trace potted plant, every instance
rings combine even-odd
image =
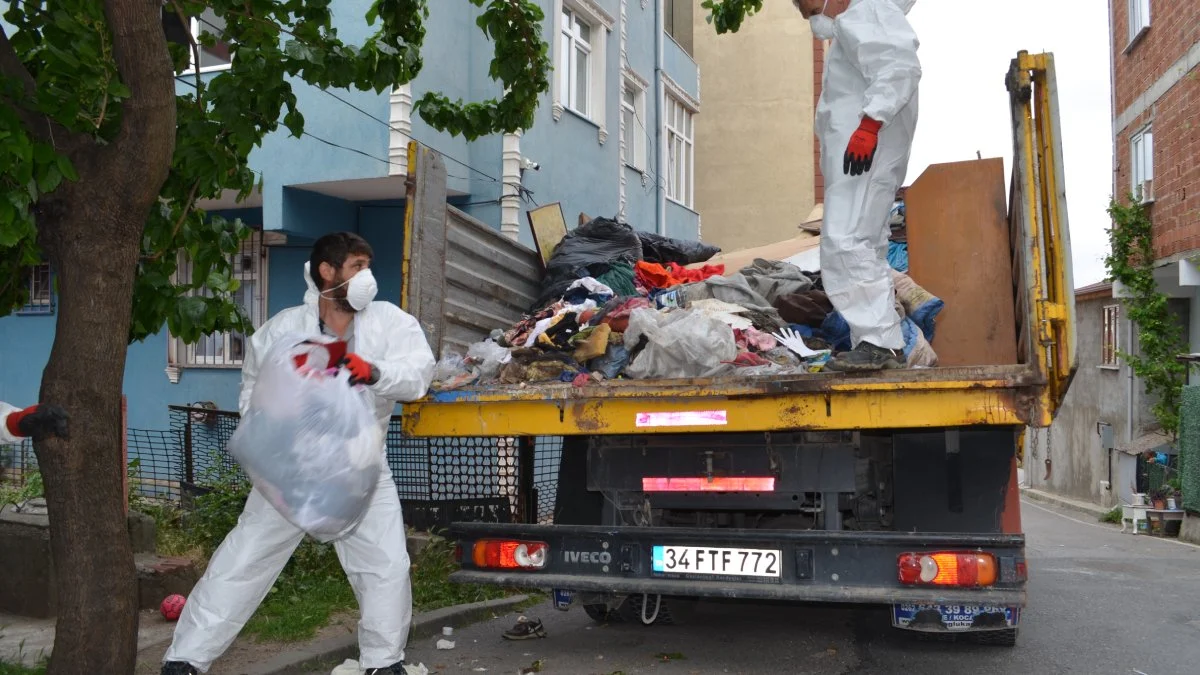
[[[1167,496],[1167,509],[1173,509],[1179,508],[1179,505],[1182,500],[1181,481],[1178,477],[1166,481],[1165,485],[1169,492]]]
[[[1166,500],[1168,496],[1174,494],[1173,490],[1165,483],[1151,490],[1148,495],[1151,501],[1153,509],[1158,510],[1166,509]]]

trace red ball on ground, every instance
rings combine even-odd
[[[161,603],[160,610],[165,619],[170,621],[174,621],[178,619],[181,614],[187,599],[180,594],[174,594],[165,598]]]

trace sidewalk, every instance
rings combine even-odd
[[[1077,512],[1083,515],[1092,517],[1097,521],[1111,510],[1093,503],[1076,500],[1028,487],[1021,487],[1021,493],[1022,497],[1038,502]]]
[[[356,611],[337,616],[310,641],[292,643],[260,642],[241,636],[210,671],[210,675],[283,675],[300,671],[308,664],[334,662],[357,658]],[[55,619],[36,619],[0,614],[0,660],[32,666],[53,650]],[[444,625],[459,628],[509,612],[529,600],[529,596],[519,595],[502,599],[449,607],[415,614],[409,640],[419,640],[438,634]],[[137,675],[155,675],[161,670],[161,660],[173,636],[175,623],[166,621],[157,610],[143,610],[139,616]]]
[[[27,666],[33,666],[44,656],[48,656],[53,647],[55,630],[55,619],[36,619],[0,613],[0,661],[19,662]],[[139,651],[156,644],[169,642],[173,634],[175,624],[167,622],[157,610],[142,610],[139,614],[139,624],[138,645]]]

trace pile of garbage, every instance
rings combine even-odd
[[[614,379],[668,379],[780,375],[821,371],[832,353],[850,350],[850,329],[824,293],[819,272],[807,272],[787,262],[760,259],[732,274],[722,264],[707,264],[721,249],[635,230],[626,223],[598,217],[570,232],[556,247],[547,265],[541,298],[517,325],[493,331],[489,339],[472,345],[466,354],[445,354],[435,370],[433,389],[442,391],[495,382],[508,385],[560,382],[584,386]],[[899,271],[894,270],[897,309],[904,321],[905,355],[909,367],[933,367],[937,358],[931,347],[935,319],[944,304]]]

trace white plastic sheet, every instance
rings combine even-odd
[[[625,345],[637,345],[643,335],[648,339],[647,344],[626,369],[624,373],[633,378],[662,378],[667,379],[709,377],[732,371],[734,367],[728,363],[737,357],[738,352],[732,328],[721,320],[688,310],[673,310],[665,313],[641,307],[631,314],[629,327],[625,334]]]
[[[371,500],[380,475],[383,438],[370,401],[363,387],[350,387],[346,370],[299,372],[290,358],[305,337],[292,335],[278,340],[262,359],[248,409],[229,443],[229,449],[256,487],[287,520],[320,541],[329,542],[346,535],[357,525]]]

